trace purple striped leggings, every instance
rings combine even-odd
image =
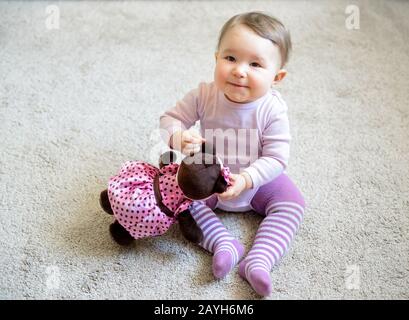
[[[283,256],[287,251],[298,229],[303,218],[305,203],[302,194],[289,177],[283,173],[271,182],[261,186],[252,199],[251,204],[255,211],[265,217],[259,227],[252,247],[244,260],[243,268],[242,272],[248,276],[251,271],[257,269],[263,269],[270,272],[273,266],[278,263]],[[203,241],[199,244],[207,250],[213,253],[217,252],[219,248],[224,248],[230,252],[234,257],[231,268],[238,262],[243,254],[243,250],[238,247],[238,243],[223,225],[220,220],[213,211],[216,205],[217,197],[212,197],[204,203],[196,203],[192,206],[191,211],[194,218],[203,232],[204,236]]]

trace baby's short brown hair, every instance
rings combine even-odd
[[[217,50],[219,50],[222,39],[226,32],[231,28],[237,25],[245,25],[260,36],[271,41],[276,45],[277,45],[280,51],[281,61],[281,68],[288,62],[290,53],[292,47],[290,35],[289,31],[285,27],[279,20],[265,13],[256,11],[254,12],[249,12],[236,15],[229,19],[224,25],[220,32],[217,46]]]

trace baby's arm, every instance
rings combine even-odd
[[[262,141],[262,156],[252,163],[248,168],[244,169],[242,173],[247,173],[251,179],[253,188],[261,186],[269,182],[281,174],[285,169],[288,163],[289,155],[289,143],[291,139],[289,128],[289,122],[285,106],[282,111],[272,117],[267,123],[267,125],[263,132]]]
[[[199,152],[201,144],[204,140],[196,130],[187,130],[192,127],[199,118],[198,110],[199,106],[199,88],[191,91],[181,100],[177,102],[176,106],[166,111],[160,118],[160,126],[162,137],[169,147],[180,151],[185,154],[188,154],[192,152]]]

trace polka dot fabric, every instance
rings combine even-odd
[[[193,201],[186,198],[176,182],[176,175],[179,165],[175,163],[165,166],[160,169],[148,163],[141,161],[126,161],[120,170],[119,174],[110,178],[108,185],[108,197],[115,217],[120,224],[136,239],[147,237],[163,235],[176,221],[177,214],[189,208]],[[174,217],[169,217],[159,209],[156,203],[156,199],[154,194],[153,183],[154,177],[160,172],[159,182],[163,204],[176,214]]]

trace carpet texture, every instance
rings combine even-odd
[[[253,10],[265,10],[280,18],[291,31],[294,49],[288,67],[289,75],[278,88],[288,103],[292,137],[291,154],[288,172],[304,194],[307,204],[305,219],[289,252],[272,271],[273,292],[267,299],[409,299],[409,79],[409,20],[409,3],[404,1],[290,1],[116,2],[5,2],[0,3],[0,200],[0,299],[259,299],[250,286],[239,277],[237,267],[224,280],[216,281],[211,273],[211,255],[184,240],[176,225],[163,237],[141,240],[128,248],[121,248],[113,242],[107,230],[113,219],[100,209],[98,199],[108,180],[126,160],[139,159],[155,164],[164,145],[159,142],[157,126],[160,114],[202,81],[212,81],[215,47],[219,30],[224,22],[235,13]],[[249,249],[261,218],[253,213],[219,213],[228,229]],[[348,30],[346,7],[352,3],[360,9],[359,29]],[[59,26],[55,25],[53,6],[57,5],[60,15]]]

